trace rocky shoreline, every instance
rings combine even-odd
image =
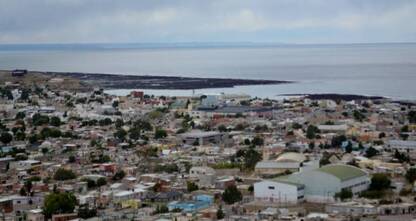
[[[329,100],[341,100],[345,101],[360,100],[374,100],[387,99],[386,97],[378,96],[368,96],[364,95],[348,94],[344,94],[326,93],[323,93],[319,94],[283,94],[279,96],[303,96],[312,100],[320,100],[324,99]]]
[[[164,76],[159,76],[141,75],[143,76],[129,75],[103,74],[66,72],[44,72],[43,74],[53,77],[67,77],[79,80],[90,85],[91,85],[105,89],[138,89],[136,88],[145,89],[195,89],[218,88],[226,88],[247,85],[266,85],[277,84],[294,83],[289,81],[262,80],[244,79],[222,78],[207,78]]]

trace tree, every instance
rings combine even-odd
[[[295,130],[303,128],[302,127],[302,125],[296,122],[292,124],[292,129],[296,129]]]
[[[399,152],[396,148],[394,155],[394,159],[395,158],[401,163],[405,162],[409,162],[410,160],[409,156],[408,156],[404,153]]]
[[[360,112],[362,111],[355,110],[354,109],[353,114],[354,119],[360,122],[362,122],[365,118],[365,116]]]
[[[25,188],[23,187],[22,186],[19,192],[20,195],[23,196],[27,196],[27,193]]]
[[[119,101],[113,101],[112,106],[113,108],[117,108],[119,105]]]
[[[258,162],[262,160],[262,154],[255,150],[254,147],[250,146],[244,153],[244,163],[246,168],[250,170],[253,170],[255,166]]]
[[[115,124],[116,127],[119,128],[123,126],[124,125],[124,121],[121,119],[116,119]]]
[[[387,175],[382,173],[375,173],[371,179],[370,190],[376,190],[380,191],[385,190],[390,188],[391,181]]]
[[[386,136],[385,132],[383,132],[379,133],[379,137],[378,135],[379,139],[386,137]]]
[[[228,186],[223,193],[222,196],[223,201],[227,203],[228,204],[233,204],[242,200],[242,195],[240,191],[239,191],[235,185],[231,185],[233,186]]]
[[[409,111],[408,114],[408,118],[410,123],[416,123],[416,111],[412,110],[413,111]]]
[[[100,126],[107,126],[112,124],[112,120],[110,118],[106,118],[104,119],[98,121],[100,122],[98,122]]]
[[[71,170],[69,170],[62,168],[60,168],[55,172],[54,177],[55,180],[59,180],[61,181],[66,180],[75,179],[76,177],[75,173]]]
[[[54,116],[50,118],[50,125],[57,127],[59,127],[61,124],[61,119],[58,117]]]
[[[133,140],[138,140],[140,137],[140,129],[138,128],[133,128],[129,130],[129,138]]]
[[[15,119],[24,119],[26,115],[25,112],[18,112],[15,117]]]
[[[84,206],[80,206],[78,210],[78,217],[82,218],[83,219],[88,219],[96,216],[97,214],[97,210],[95,209],[88,209],[90,208],[86,205],[82,205]]]
[[[97,178],[96,184],[98,187],[106,185],[107,183],[106,179],[102,177],[101,176],[98,180]]]
[[[69,155],[68,162],[71,163],[75,163],[76,161],[76,160],[75,156],[71,155],[70,157]]]
[[[167,213],[169,212],[169,210],[167,206],[165,205],[160,205],[160,206],[158,205],[154,213],[156,214]]]
[[[12,134],[11,134],[8,132],[3,132],[0,136],[0,141],[5,144],[7,145],[9,143],[13,140],[13,138]]]
[[[120,180],[124,178],[125,174],[126,173],[122,170],[120,170],[116,172],[112,178],[114,181]]]
[[[138,128],[142,130],[149,131],[153,129],[152,125],[149,122],[141,120],[136,120],[138,121],[134,122],[133,126]]]
[[[343,202],[346,199],[352,198],[353,194],[351,190],[347,189],[342,189],[341,192],[335,194],[335,197],[341,199]]]
[[[268,130],[268,126],[266,125],[261,125],[263,126],[259,125],[256,125],[256,127],[254,129],[256,133],[264,132]]]
[[[163,129],[156,129],[155,133],[154,138],[157,139],[165,138],[167,136],[167,132]]]
[[[254,191],[254,187],[255,186],[251,185],[248,187],[248,191],[251,193],[255,192]]]
[[[37,113],[32,116],[32,124],[35,126],[40,126],[46,124],[48,124],[50,119],[49,118],[48,116],[44,116],[38,113]]]
[[[221,132],[226,132],[227,130],[226,126],[224,125],[220,125],[219,127],[218,125],[218,130]]]
[[[76,198],[72,193],[68,193],[64,192],[66,193],[52,193],[46,196],[44,202],[43,209],[43,213],[44,213],[46,218],[50,218],[53,214],[67,213],[71,213],[74,211],[76,204]]]
[[[365,155],[365,157],[370,158],[377,155],[378,153],[378,152],[375,148],[371,147],[370,147],[366,150]]]
[[[33,185],[31,180],[26,180],[24,183],[24,187],[28,194],[29,193],[33,190],[32,189]]]
[[[120,140],[124,140],[126,135],[127,135],[127,133],[124,129],[120,128],[114,133],[114,137]]]
[[[408,170],[407,171],[405,176],[406,178],[409,182],[409,183],[413,184],[416,180],[416,168],[411,168]]]
[[[224,212],[223,211],[221,205],[217,211],[216,216],[217,216],[217,220],[220,220],[224,218],[225,216]]]
[[[347,153],[351,153],[353,149],[352,148],[352,144],[349,140],[348,143],[346,147],[345,148],[345,152]]]
[[[260,146],[264,144],[264,142],[263,138],[262,138],[258,136],[256,136],[256,138],[255,136],[251,142],[252,144],[256,146]]]
[[[317,136],[315,135],[320,132],[318,128],[317,127],[313,125],[309,125],[306,132],[306,137],[309,139],[313,139]]]
[[[24,88],[21,92],[20,99],[23,100],[28,100],[29,98],[29,90],[25,89]]]
[[[341,135],[337,136],[334,136],[331,141],[331,145],[334,147],[340,147],[344,141],[348,140],[347,139],[345,135]]]
[[[198,185],[193,182],[187,182],[187,188],[188,192],[191,192],[195,191],[199,189]]]

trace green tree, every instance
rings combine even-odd
[[[216,216],[218,220],[220,220],[224,218],[225,216],[225,215],[223,211],[221,206],[220,206],[217,211]]]
[[[120,170],[116,172],[112,178],[114,181],[120,180],[123,179],[126,174],[125,173],[123,170]]]
[[[222,196],[223,201],[227,203],[228,204],[233,204],[242,200],[242,194],[237,188],[235,185],[231,185],[233,186],[228,186],[223,193]]]
[[[163,129],[156,129],[155,133],[154,138],[157,139],[165,138],[167,136],[167,132]]]
[[[50,119],[49,118],[48,116],[45,116],[38,113],[37,113],[32,116],[32,124],[36,126],[40,126],[43,125],[48,124]]]
[[[97,178],[96,184],[98,187],[106,185],[107,183],[106,179],[102,177],[101,176],[98,180]]]
[[[115,124],[116,127],[119,128],[123,126],[124,126],[124,121],[121,119],[116,119]]]
[[[76,178],[76,174],[71,170],[68,170],[63,168],[59,168],[55,173],[54,175],[54,179],[57,180],[61,180],[59,181],[66,180],[74,179]]]
[[[227,130],[226,126],[224,125],[220,125],[219,127],[218,125],[218,130],[221,132],[226,132]]]
[[[140,137],[140,129],[138,128],[133,128],[129,130],[129,138],[133,140],[138,140]]]
[[[340,147],[344,141],[348,140],[347,139],[345,135],[341,135],[337,136],[334,136],[331,141],[331,145],[334,147]]]
[[[376,190],[380,191],[381,190],[385,190],[390,188],[391,181],[387,174],[380,173],[375,173],[371,179],[370,190]]]
[[[70,157],[69,155],[68,162],[71,163],[75,163],[76,161],[76,160],[75,156],[71,155]]]
[[[352,198],[353,194],[351,190],[347,189],[342,189],[341,192],[335,194],[335,197],[341,199],[343,202],[346,199]]]
[[[44,212],[46,218],[50,218],[54,214],[67,213],[71,213],[74,211],[76,204],[76,197],[71,193],[51,193],[45,197],[43,208],[43,214]]]
[[[191,181],[187,182],[187,190],[188,192],[192,192],[197,190],[199,189],[198,185],[193,182],[189,182]]]
[[[349,140],[348,143],[346,147],[345,148],[345,152],[347,153],[351,153],[353,149],[352,148],[352,144]]]
[[[366,150],[365,155],[367,158],[370,158],[377,155],[378,153],[378,152],[375,148],[371,147],[370,147]]]
[[[98,122],[100,126],[107,126],[112,124],[112,120],[110,118],[106,118],[104,119],[98,121],[100,122]]]
[[[365,115],[363,115],[361,111],[355,110],[354,109],[353,114],[354,119],[360,122],[361,122],[365,119]]]
[[[156,208],[155,212],[153,213],[157,214],[168,213],[169,211],[168,207],[165,205],[160,205],[159,207],[159,204]]]
[[[413,111],[409,111],[408,114],[408,118],[410,123],[416,123],[416,111],[412,110]]]
[[[126,135],[127,135],[127,133],[124,129],[120,128],[114,133],[114,137],[120,140],[124,140]]]
[[[9,143],[13,140],[13,138],[12,134],[11,134],[8,132],[5,132],[1,133],[0,137],[0,141],[5,144],[7,145]]]
[[[251,146],[245,151],[244,156],[244,163],[246,168],[250,170],[253,170],[255,166],[258,162],[262,160],[262,154],[255,150],[254,147]]]
[[[303,128],[302,127],[302,125],[296,122],[292,124],[292,129],[296,129],[295,130]]]
[[[86,205],[82,205],[84,206],[80,206],[80,208],[78,210],[78,217],[82,218],[83,219],[88,219],[96,216],[97,214],[97,210],[95,209],[91,209]]]
[[[256,138],[255,136],[251,142],[252,144],[256,146],[260,146],[264,144],[264,142],[263,138],[262,138],[258,136],[256,136]]]
[[[28,100],[29,98],[29,93],[30,91],[26,89],[23,89],[21,92],[20,99],[23,100]]]
[[[18,112],[15,117],[15,119],[24,119],[26,115],[25,112]]]
[[[54,116],[50,118],[50,125],[57,127],[59,127],[61,124],[61,119],[58,117]]]
[[[154,128],[152,126],[148,121],[138,120],[134,122],[133,126],[137,128],[140,128],[141,130],[150,131]]]
[[[248,187],[248,191],[251,193],[255,192],[254,191],[254,187],[255,186],[251,185]]]
[[[411,168],[409,169],[408,169],[405,176],[406,178],[409,182],[409,183],[413,184],[416,180],[416,168]]]
[[[309,125],[306,132],[306,137],[309,139],[313,139],[317,136],[315,135],[320,132],[318,128],[317,127],[313,125]]]

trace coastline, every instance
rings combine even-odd
[[[307,98],[313,100],[323,100],[321,99],[330,100],[341,100],[345,101],[360,100],[372,100],[391,99],[386,97],[380,96],[363,95],[355,94],[349,94],[329,93],[308,93],[306,94],[281,94],[277,96],[281,96],[294,97],[298,96]]]
[[[271,85],[295,83],[294,81],[272,80],[247,79],[229,78],[212,78],[192,77],[170,76],[139,75],[108,74],[96,73],[66,72],[35,72],[37,73],[45,75],[51,78],[63,77],[67,78],[76,79],[87,84],[107,90],[112,89],[137,89],[135,88],[148,89],[189,90],[196,89],[225,88],[231,88],[236,86],[255,85]]]

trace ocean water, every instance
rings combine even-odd
[[[0,69],[8,69],[23,68],[31,70],[48,71],[104,73],[144,75],[156,75],[198,77],[214,77],[256,79],[288,80],[297,82],[292,84],[245,86],[231,88],[209,89],[195,90],[195,93],[245,93],[253,96],[275,98],[282,94],[329,93],[355,94],[385,96],[397,99],[407,99],[416,100],[416,44],[359,44],[337,45],[263,45],[203,46],[194,45],[178,46],[114,45],[60,45],[48,46],[40,45],[0,46]],[[147,94],[186,95],[192,95],[193,90],[144,90]],[[112,90],[111,93],[126,94],[128,90]]]

